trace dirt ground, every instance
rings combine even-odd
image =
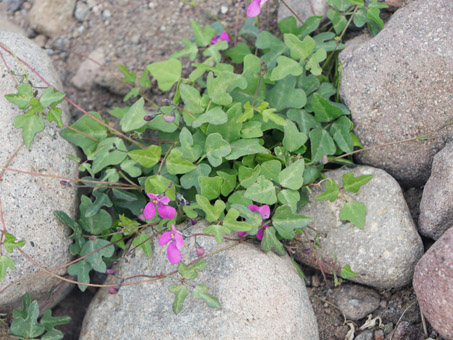
[[[147,64],[165,59],[174,52],[184,47],[178,41],[191,37],[190,20],[195,20],[203,24],[212,23],[215,17],[219,18],[233,34],[237,24],[240,28],[245,19],[245,2],[233,0],[202,0],[192,1],[158,0],[149,1],[137,0],[117,0],[79,1],[91,7],[85,21],[70,21],[57,38],[47,38],[32,30],[26,17],[33,4],[33,0],[27,1],[4,1],[19,4],[18,10],[7,11],[8,20],[23,28],[28,36],[46,48],[62,79],[67,96],[86,109],[104,114],[112,107],[122,104],[122,97],[109,90],[115,81],[108,77],[98,79],[97,83],[91,84],[81,89],[74,86],[72,80],[85,56],[101,47],[105,54],[105,68],[122,77],[114,65],[123,64],[141,74]],[[306,278],[307,289],[318,321],[320,340],[335,340],[344,339],[350,328],[345,322],[342,312],[335,305],[333,279],[324,281],[320,273],[310,268],[301,266]],[[410,335],[398,339],[427,339],[418,335],[423,335],[423,326],[415,295],[411,286],[379,292],[380,301],[379,308],[373,313],[373,317],[380,317],[387,333],[397,325],[407,322],[416,330]],[[55,310],[57,315],[70,314],[74,320],[71,324],[59,328],[66,334],[64,339],[73,340],[77,339],[84,313],[95,291],[91,290],[82,295],[77,288]],[[264,6],[260,21],[263,28],[274,32],[277,28],[277,1],[270,1]],[[420,190],[412,189],[406,192],[409,205],[416,217],[420,196]],[[164,97],[157,91],[151,91],[150,96],[157,102]],[[355,322],[356,330],[365,322],[366,318]],[[385,339],[375,332],[374,337],[362,339]],[[428,334],[434,339],[439,339],[428,327]],[[77,117],[80,113],[71,108],[72,117]],[[109,73],[104,69],[104,76]]]

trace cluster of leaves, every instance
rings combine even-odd
[[[204,27],[192,21],[193,40],[183,40],[185,48],[171,56],[169,60],[149,64],[140,76],[123,66],[119,66],[125,81],[134,85],[124,99],[129,105],[112,109],[108,112],[119,120],[123,136],[111,131],[97,112],[84,116],[60,133],[63,137],[83,150],[87,160],[78,169],[87,172],[86,184],[96,181],[113,185],[93,190],[94,202],[86,195],[81,198],[79,222],[75,221],[62,211],[56,211],[56,216],[73,230],[71,253],[85,258],[69,266],[69,273],[77,275],[80,282],[89,283],[90,270],[104,272],[114,253],[112,242],[124,249],[126,239],[133,237],[133,246],[142,249],[147,256],[153,251],[148,235],[140,231],[151,223],[161,229],[186,220],[202,218],[211,223],[204,231],[213,235],[219,244],[232,231],[245,232],[250,236],[256,235],[263,224],[262,215],[247,208],[252,204],[269,205],[273,210],[261,242],[262,250],[285,254],[282,240],[290,240],[311,222],[311,218],[297,213],[300,207],[308,202],[309,186],[323,178],[323,171],[328,163],[354,165],[350,159],[336,157],[362,145],[352,132],[353,127],[347,107],[338,102],[338,72],[330,73],[336,64],[335,54],[344,47],[339,36],[351,20],[359,27],[367,23],[372,32],[381,25],[378,9],[383,6],[374,0],[366,6],[362,0],[328,0],[332,7],[328,15],[332,23],[329,31],[320,31],[321,16],[310,17],[300,28],[292,16],[279,22],[280,38],[256,27],[254,19],[249,19],[240,31],[241,42],[231,48],[227,41],[211,42],[212,38],[225,30],[219,23]],[[38,100],[27,83],[18,86],[18,94],[8,95],[8,100],[29,111],[16,118],[15,124],[22,129],[27,147],[43,124],[41,114],[47,110],[47,120],[61,123],[56,105],[64,96],[49,87]],[[144,225],[138,218],[147,202],[146,192],[166,196],[179,213],[172,220],[162,219],[157,214]],[[359,202],[348,201],[339,216],[363,229],[365,218],[365,207]],[[153,107],[142,96],[152,84],[152,77],[160,90],[175,93],[162,107]],[[371,178],[349,174],[343,177],[344,191],[355,192]],[[183,280],[192,279],[207,265],[204,261],[187,268],[181,263],[178,270]],[[188,290],[183,283],[169,288],[176,296],[173,308],[176,313],[180,311]],[[328,180],[326,191],[315,199],[335,201],[341,189],[334,181]],[[207,286],[199,285],[193,291],[194,296],[202,299],[210,306],[219,307],[218,301],[206,292]],[[188,76],[184,76],[180,59],[188,57],[192,62],[192,69]],[[133,183],[131,190],[116,186],[118,182]]]
[[[36,301],[31,302],[31,298],[27,293],[23,297],[23,310],[13,310],[13,321],[10,327],[9,334],[29,339],[41,336],[41,340],[57,340],[63,338],[63,333],[53,327],[59,325],[69,323],[72,319],[68,316],[56,317],[52,317],[52,313],[50,310],[46,310],[38,322],[39,311],[38,302]]]

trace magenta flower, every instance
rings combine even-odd
[[[263,220],[264,220],[270,217],[270,209],[268,205],[259,206],[252,204],[247,207],[253,212],[255,212],[255,211],[259,212]],[[270,226],[262,221],[262,225],[258,231],[256,235],[257,239],[261,241],[263,238],[264,234],[264,230]],[[244,232],[237,232],[240,237],[242,237],[246,235],[248,233]]]
[[[180,232],[175,228],[174,224],[172,224],[172,232],[165,232],[160,238],[158,244],[163,245],[170,243],[167,249],[167,256],[171,264],[175,264],[180,262],[182,257],[180,250],[182,249],[184,242],[183,238]]]
[[[211,44],[215,44],[219,42],[220,41],[227,41],[227,43],[230,43],[231,41],[228,33],[227,32],[223,32],[219,35],[215,35],[211,40]]]
[[[171,199],[167,196],[155,195],[151,193],[147,193],[148,197],[151,198],[151,201],[147,203],[144,209],[144,217],[149,220],[153,218],[155,214],[157,205],[157,210],[160,217],[166,219],[164,218],[171,219],[176,216],[176,209],[168,205]]]
[[[250,4],[247,10],[247,16],[250,17],[255,17],[259,15],[261,11],[261,6],[269,0],[253,0]]]

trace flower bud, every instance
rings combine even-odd
[[[170,123],[174,121],[175,119],[175,117],[173,116],[164,115],[163,117],[165,121]]]
[[[111,294],[114,295],[118,293],[118,290],[114,287],[110,287],[108,291],[110,295]]]
[[[106,272],[107,275],[115,275],[117,273],[116,270],[112,269],[107,269]]]
[[[198,257],[199,257],[203,256],[205,252],[204,248],[200,247],[198,248],[196,248],[196,253]]]

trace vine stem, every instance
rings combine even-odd
[[[303,21],[291,7],[287,4],[285,0],[280,0],[282,3],[292,14],[303,26],[304,23]],[[314,15],[314,11],[310,0],[309,1],[309,3],[313,13]]]

